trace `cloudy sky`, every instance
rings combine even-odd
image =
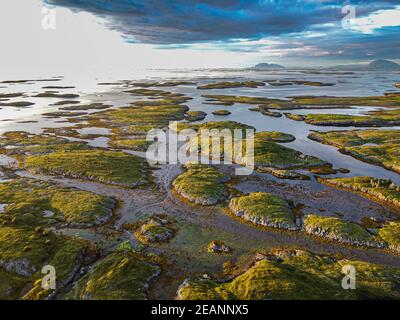
[[[2,0],[0,6],[0,25],[2,44],[0,67],[5,70],[39,69],[43,70],[62,71],[61,65],[72,71],[85,71],[89,68],[122,68],[127,65],[138,68],[245,67],[260,62],[278,63],[290,66],[306,65],[311,66],[356,63],[382,58],[400,61],[400,0],[369,1],[355,0],[350,1],[310,0],[174,0],[98,0]],[[55,21],[55,29],[43,28],[43,18],[48,25]],[[49,16],[50,12],[42,7],[54,9],[55,16]]]

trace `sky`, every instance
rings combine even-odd
[[[154,68],[223,68],[248,67],[260,62],[277,63],[287,66],[324,66],[348,63],[362,63],[381,58],[400,62],[400,0],[370,1],[354,0],[350,1],[310,0],[255,0],[251,1],[237,0],[163,0],[0,0],[0,34],[1,38],[0,65],[2,75],[35,74],[79,73],[83,75],[100,69],[117,71]]]

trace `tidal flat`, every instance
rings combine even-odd
[[[70,299],[74,300],[121,299],[128,300],[163,299],[399,299],[400,251],[400,182],[398,156],[400,152],[398,74],[382,74],[378,81],[376,73],[326,74],[293,72],[211,71],[149,77],[129,80],[109,79],[94,82],[95,90],[85,90],[71,80],[58,79],[57,87],[43,80],[4,80],[0,95],[2,103],[0,131],[0,299]],[[246,156],[232,164],[214,163],[194,139],[188,141],[188,148],[210,164],[146,162],[147,148],[156,142],[145,137],[152,128],[165,131],[193,129],[199,136],[203,130],[254,130],[254,171],[249,175],[236,175],[236,170],[251,162]],[[341,288],[342,268],[347,264],[355,265],[360,282],[356,290],[346,291]],[[55,266],[58,277],[56,290],[41,287],[44,265]],[[179,122],[176,128],[169,126],[174,121]],[[223,160],[223,152],[216,157]]]

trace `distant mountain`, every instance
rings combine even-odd
[[[351,71],[399,71],[400,69],[400,65],[394,62],[388,60],[384,60],[380,59],[381,60],[375,60],[368,64],[356,65],[340,65],[327,68],[329,70]]]
[[[375,60],[368,65],[368,70],[378,70],[376,71],[385,70],[391,71],[396,70],[400,70],[400,65],[394,62],[387,60]]]
[[[266,70],[275,70],[284,69],[284,67],[278,64],[260,63],[253,67],[253,69]]]

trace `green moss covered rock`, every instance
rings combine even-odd
[[[289,170],[281,170],[268,167],[261,167],[257,169],[259,172],[266,173],[270,174],[280,179],[301,180],[311,180],[311,178],[307,175],[299,173],[295,171]]]
[[[129,252],[116,252],[107,256],[93,265],[87,274],[75,283],[70,293],[67,294],[66,299],[83,300],[145,300],[147,297],[147,290],[150,281],[160,273],[160,267],[139,259],[139,257]]]
[[[315,141],[338,147],[340,152],[350,155],[362,161],[382,166],[392,171],[400,172],[400,130],[352,130],[349,131],[312,132],[309,136],[309,138]]]
[[[319,236],[320,237],[329,239],[343,243],[360,246],[382,247],[383,245],[378,243],[371,234],[359,225],[354,223],[337,218],[313,215],[307,215],[304,220],[304,229],[307,233]]]
[[[299,250],[294,251],[286,250],[281,250],[266,256],[242,274],[227,282],[221,282],[203,279],[199,280],[195,279],[186,280],[180,287],[177,294],[178,299],[183,300],[294,300],[316,300],[325,299],[329,300],[382,299],[398,299],[400,295],[398,288],[400,272],[398,268],[380,266],[380,265],[357,261],[337,260],[327,256],[318,256],[308,252]],[[353,265],[357,271],[357,285],[356,290],[343,290],[341,283],[343,278],[342,269],[346,265]]]
[[[400,253],[400,223],[398,222],[389,222],[383,226],[379,231],[378,233],[381,238],[387,243],[390,249],[398,253]]]
[[[220,254],[229,253],[233,250],[231,248],[226,245],[225,244],[223,241],[219,240],[214,240],[210,242],[207,247],[207,251],[211,253],[215,253]]]
[[[207,115],[207,113],[202,111],[188,111],[186,114],[186,120],[189,122],[196,121],[200,121],[204,119]]]
[[[127,187],[134,187],[145,184],[147,180],[148,165],[145,159],[132,155],[120,152],[97,150],[86,150],[82,151],[62,152],[56,152],[45,155],[29,156],[25,159],[24,167],[32,172],[54,175],[62,175],[67,177],[94,180],[95,181]]]
[[[187,167],[187,171],[177,177],[172,184],[176,192],[185,199],[193,203],[207,206],[216,204],[225,197],[227,196],[228,190],[224,183],[230,180],[229,176],[223,173],[222,173],[210,166],[197,164],[190,164],[185,167]]]
[[[336,178],[332,179],[324,178],[318,178],[318,181],[333,187],[342,188],[353,191],[358,192],[363,195],[374,200],[386,202],[400,208],[400,186],[398,186],[389,180],[379,179],[363,176],[357,176],[359,177],[343,178]]]
[[[315,157],[304,154],[298,151],[281,145],[273,141],[266,139],[265,137],[256,135],[254,141],[254,165],[257,167],[270,167],[283,170],[305,169],[314,167],[325,166],[330,166],[330,164]],[[246,155],[242,161],[245,165],[252,162],[253,158]]]
[[[231,113],[230,111],[226,110],[216,110],[212,112],[212,114],[217,115],[223,116],[230,115]]]
[[[197,89],[201,90],[214,89],[239,88],[242,87],[252,88],[256,88],[260,86],[265,86],[265,82],[255,81],[234,82],[224,81],[226,82],[218,82],[210,83],[198,86]]]
[[[22,291],[18,290],[19,286],[23,283],[25,289],[31,289],[25,293],[26,299],[42,299],[54,293],[54,290],[44,290],[41,285],[41,280],[43,276],[41,272],[43,267],[47,265],[53,266],[56,269],[58,289],[62,288],[73,279],[81,266],[85,249],[85,244],[80,242],[55,235],[51,233],[43,234],[26,225],[21,224],[14,226],[0,227],[0,273],[6,282],[3,288],[7,292],[0,292],[0,296],[4,296],[11,292],[10,298],[14,295],[22,298]]]
[[[269,227],[280,228],[292,230],[297,230],[298,228],[295,223],[293,213],[287,201],[278,196],[263,192],[258,192],[256,193],[252,193],[248,195],[231,199],[229,206],[229,209],[237,216],[245,220],[255,224]]]
[[[139,240],[145,243],[164,242],[169,240],[174,237],[175,233],[171,221],[165,218],[158,216],[153,216],[146,221],[142,224],[136,229],[135,234]]]
[[[0,201],[4,206],[4,214],[0,216],[0,221],[9,222],[11,218],[21,222],[25,222],[32,226],[37,226],[54,223],[54,222],[65,223],[71,226],[92,226],[102,224],[110,220],[116,203],[114,199],[86,191],[71,188],[63,187],[53,183],[41,182],[35,180],[21,179],[17,179],[12,181],[4,183],[0,185]]]

